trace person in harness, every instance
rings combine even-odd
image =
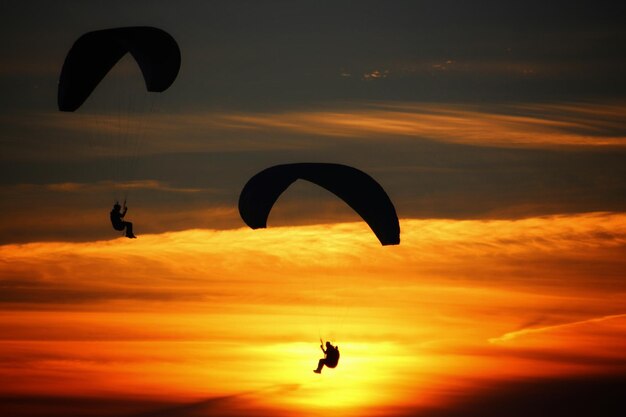
[[[324,352],[325,356],[324,358],[319,360],[317,369],[312,372],[314,372],[321,375],[322,368],[325,366],[329,368],[334,368],[337,366],[338,362],[340,356],[338,346],[333,346],[328,340],[325,344],[327,349],[324,349],[323,342],[320,338],[321,343],[320,348]]]
[[[126,230],[125,236],[132,239],[137,238],[133,233],[132,226],[133,228],[132,222],[124,221],[123,219],[127,211],[126,202],[124,202],[123,212],[119,203],[120,202],[116,202],[112,209],[110,213],[110,218],[112,225],[115,230],[122,231]]]

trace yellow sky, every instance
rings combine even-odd
[[[247,403],[306,416],[327,408],[335,415],[359,415],[363,410],[442,405],[499,380],[623,372],[626,342],[626,286],[622,281],[626,258],[626,214],[591,213],[498,221],[402,220],[402,245],[382,248],[365,224],[357,223],[227,231],[197,230],[87,243],[38,243],[0,246],[0,277],[3,289],[0,317],[0,386],[6,394],[108,395],[165,398],[177,402],[232,395]],[[318,337],[335,339],[343,355],[339,367],[316,375],[311,372],[320,357]]]

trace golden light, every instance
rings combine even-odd
[[[0,319],[0,347],[7,360],[0,363],[0,384],[8,395],[78,393],[82,395],[154,396],[180,402],[230,395],[246,403],[304,414],[322,413],[349,416],[387,407],[436,406],[496,380],[595,372],[614,372],[623,359],[625,326],[623,315],[613,313],[626,308],[626,300],[614,292],[626,258],[626,215],[591,212],[578,215],[492,221],[402,220],[402,245],[382,248],[365,224],[355,223],[247,230],[197,230],[87,243],[38,243],[0,246],[0,273],[4,297]],[[321,356],[319,337],[333,340],[341,349],[340,366],[317,375],[312,372]],[[575,266],[580,261],[590,262],[586,270]]]

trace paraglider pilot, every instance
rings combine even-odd
[[[325,356],[324,358],[319,360],[317,369],[314,370],[315,373],[321,374],[322,368],[325,366],[329,368],[334,368],[337,366],[340,354],[339,353],[338,346],[333,346],[328,340],[325,344],[327,349],[324,349],[322,340],[320,339],[321,344],[320,347],[323,352],[324,352]]]
[[[122,212],[119,202],[116,202],[112,209],[110,213],[110,218],[112,225],[115,230],[121,231],[126,230],[125,234],[127,238],[137,238],[133,233],[132,228],[133,226],[131,222],[126,221],[122,220],[127,212],[126,202],[124,202],[124,207]]]

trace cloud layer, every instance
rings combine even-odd
[[[240,411],[317,413],[316,404],[329,402],[327,411],[361,416],[364,410],[389,415],[448,415],[467,400],[479,408],[503,398],[538,398],[519,379],[556,388],[576,384],[578,376],[593,375],[611,386],[626,370],[624,337],[626,330],[623,272],[626,246],[626,222],[621,214],[599,213],[491,221],[402,220],[402,246],[382,248],[366,225],[358,223],[230,231],[199,230],[143,236],[133,242],[123,239],[85,243],[40,243],[0,246],[2,295],[0,326],[4,359],[0,367],[0,382],[15,399],[2,401],[23,411],[19,398],[82,396],[93,398],[109,393],[101,400],[84,400],[87,409],[100,401],[122,401],[125,406],[159,414],[160,407],[185,416],[203,412],[202,399],[253,392],[219,404],[226,414]],[[317,335],[336,340],[342,350],[342,366],[318,379],[310,370],[318,356]],[[146,397],[164,398],[169,404],[139,403],[124,398]],[[292,390],[254,392],[276,384],[295,386]]]

